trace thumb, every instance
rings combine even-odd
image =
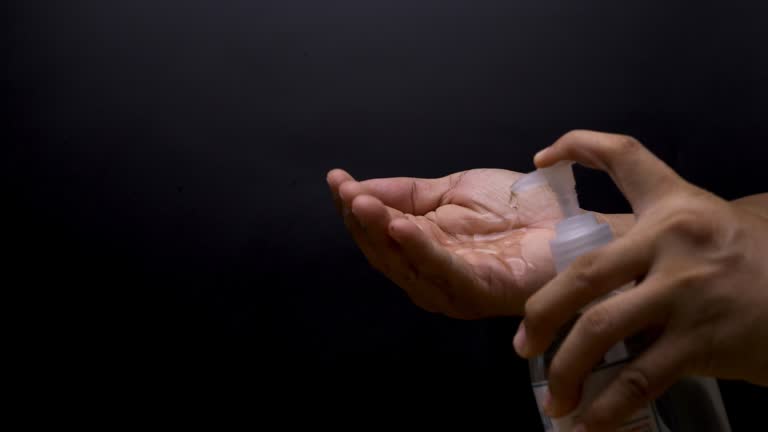
[[[638,141],[629,136],[580,130],[567,133],[550,146],[541,151],[535,156],[534,161],[537,167],[546,167],[563,160],[572,160],[585,166],[607,172],[630,203],[636,213],[640,213],[650,205],[684,182],[671,168],[653,154]]]

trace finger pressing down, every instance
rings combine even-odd
[[[595,367],[603,361],[610,362],[623,360],[630,357],[625,345],[617,345],[629,337],[645,329],[663,325],[668,318],[669,308],[663,295],[657,295],[659,288],[652,278],[635,288],[609,298],[587,309],[577,321],[559,348],[550,365],[548,378],[551,402],[548,412],[554,417],[566,415],[578,406],[584,382]]]
[[[685,366],[689,353],[688,344],[685,339],[672,333],[666,333],[647,350],[621,370],[615,379],[603,390],[583,413],[582,420],[588,432],[613,431],[631,416],[658,397],[686,372]]]
[[[528,358],[543,353],[554,340],[564,324],[573,320],[579,311],[593,301],[643,276],[649,268],[652,258],[653,236],[643,232],[635,233],[630,231],[627,235],[589,254],[579,257],[563,272],[557,276],[526,301],[524,319],[515,338],[515,348],[519,355]]]

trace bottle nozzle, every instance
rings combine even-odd
[[[538,169],[521,177],[512,185],[511,190],[514,193],[522,192],[528,189],[548,184],[555,195],[564,218],[575,216],[580,214],[580,209],[575,188],[575,180],[572,169],[573,162],[569,161],[562,161],[550,167]]]
[[[569,161],[562,161],[550,167],[540,169],[555,195],[564,217],[567,218],[581,214],[575,187],[575,180],[572,168],[573,162]]]
[[[563,270],[577,257],[611,241],[613,236],[609,225],[600,223],[592,213],[581,213],[575,186],[575,180],[572,168],[573,162],[569,161],[563,161],[547,168],[542,168],[525,175],[512,185],[511,192],[516,193],[548,184],[554,194],[564,218],[556,225],[556,237],[549,242],[556,270],[559,272]]]

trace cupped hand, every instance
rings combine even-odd
[[[583,312],[559,348],[550,366],[548,379],[551,398],[546,411],[553,416],[563,416],[578,406],[584,380],[591,370],[613,345],[639,332],[659,335],[644,352],[625,366],[613,381],[581,413],[587,431],[613,431],[622,420],[661,394],[683,375],[702,375],[746,380],[768,386],[768,226],[768,218],[752,206],[728,202],[687,182],[635,140],[629,137],[576,130],[537,155],[535,162],[540,167],[551,165],[561,160],[572,160],[607,172],[630,202],[637,216],[637,223],[621,238],[590,254],[583,256],[533,295],[526,303],[524,320],[515,338],[515,347],[522,356],[529,357],[542,353],[564,325],[578,316],[580,310],[598,298],[633,281],[640,281],[636,287],[605,299]]]
[[[356,181],[347,172],[338,169],[329,172],[327,179],[337,205],[352,236],[371,264],[403,289],[415,303],[425,309],[457,318],[468,319],[506,315],[521,315],[525,300],[555,274],[547,241],[554,236],[554,226],[561,214],[554,196],[547,188],[540,188],[513,195],[509,188],[523,174],[499,169],[474,169],[436,179],[392,178]]]

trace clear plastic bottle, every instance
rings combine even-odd
[[[617,430],[624,432],[731,432],[716,380],[709,378],[692,377],[682,379],[657,400],[635,413]],[[577,258],[610,242],[614,238],[608,224],[601,224],[592,213],[583,213],[579,207],[575,187],[575,181],[570,162],[561,162],[551,167],[537,170],[520,178],[511,188],[516,193],[539,187],[549,187],[555,195],[563,215],[563,220],[556,225],[556,237],[550,241],[550,248],[556,271],[561,272]],[[641,350],[642,346],[630,340],[620,342],[607,352],[600,364],[596,365],[584,383],[581,404],[574,412],[565,417],[554,419],[547,417],[542,410],[544,394],[547,387],[547,371],[552,358],[570,329],[571,322],[544,354],[533,359],[529,363],[533,389],[545,431],[550,432],[566,432],[573,429],[583,408],[611,381],[628,361]],[[609,295],[615,294],[632,287],[632,283],[615,291]]]

